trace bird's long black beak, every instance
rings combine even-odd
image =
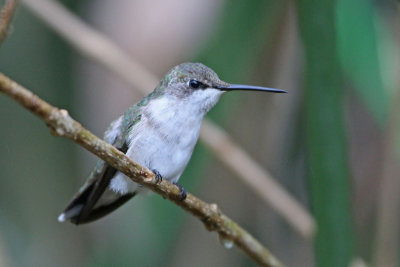
[[[288,93],[284,90],[277,89],[271,88],[262,87],[256,86],[247,85],[235,84],[230,84],[230,85],[226,87],[224,86],[218,86],[215,88],[224,91],[244,90],[251,91],[260,91],[276,93]]]

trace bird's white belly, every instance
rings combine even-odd
[[[153,121],[143,118],[139,125],[135,125],[135,127],[131,133],[129,148],[126,154],[133,160],[153,171],[158,171],[163,178],[171,182],[177,182],[189,161],[199,135],[201,121],[195,123],[182,120],[167,120],[163,119],[157,122],[156,128]],[[137,190],[138,185],[121,173],[118,172],[115,177],[111,180],[110,187],[113,191],[123,194]],[[187,127],[188,122],[191,127]]]
[[[157,170],[163,177],[163,178],[173,182],[177,180],[182,173],[188,162],[192,153],[194,147],[197,140],[197,136],[192,138],[192,142],[188,142],[188,140],[181,140],[177,142],[171,142],[170,139],[173,138],[171,133],[166,140],[165,136],[166,132],[160,134],[152,132],[151,133],[138,137],[131,145],[132,149],[128,152],[128,156],[134,160],[152,170]],[[176,138],[182,139],[183,136],[173,132],[173,135],[177,135]]]

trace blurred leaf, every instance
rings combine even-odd
[[[354,84],[357,91],[365,103],[367,107],[378,122],[382,127],[387,117],[388,97],[388,92],[384,90],[384,86],[381,75],[380,65],[378,51],[377,37],[374,20],[375,19],[374,6],[371,0],[338,0],[336,10],[337,22],[336,20],[338,43],[338,48],[341,65],[347,76]]]
[[[301,33],[304,45],[306,60],[306,94],[305,103],[307,164],[313,210],[317,223],[317,232],[315,244],[317,266],[348,266],[353,254],[353,244],[349,176],[346,141],[344,123],[343,102],[344,94],[342,87],[341,75],[336,45],[335,26],[335,1],[323,1],[301,0],[299,4],[299,13]]]
[[[222,13],[219,26],[215,32],[213,37],[205,49],[198,55],[198,59],[215,69],[217,73],[223,72],[225,79],[234,79],[238,81],[248,76],[252,71],[247,67],[253,65],[258,58],[259,53],[261,53],[271,30],[271,26],[277,18],[278,10],[282,7],[282,3],[276,0],[270,1],[254,0],[250,6],[246,1],[237,0],[226,2],[223,15]]]
[[[215,32],[213,37],[205,49],[197,56],[196,60],[204,63],[214,69],[221,79],[233,83],[245,83],[245,79],[252,73],[257,62],[263,60],[260,57],[271,33],[272,27],[281,11],[283,3],[275,0],[270,1],[258,0],[252,1],[251,5],[241,0],[227,1],[224,9],[219,26]],[[237,102],[240,98],[240,92],[223,97],[216,107],[212,109],[209,115],[221,125],[225,125],[230,112],[232,108],[237,108]]]

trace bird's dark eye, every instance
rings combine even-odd
[[[194,89],[197,89],[204,86],[203,85],[201,82],[194,80],[190,80],[189,82],[189,86]]]

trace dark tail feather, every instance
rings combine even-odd
[[[70,220],[71,222],[77,225],[91,222],[101,218],[105,216],[113,211],[118,208],[130,199],[136,195],[136,191],[132,193],[128,193],[124,195],[123,195],[117,199],[115,201],[105,205],[100,206],[94,209],[84,218],[79,218],[79,216],[75,217],[78,219],[72,218]]]
[[[136,192],[130,193],[116,197],[114,201],[97,207],[95,205],[89,210],[85,209],[90,198],[93,194],[93,190],[95,190],[95,182],[87,187],[70,203],[62,214],[58,218],[59,222],[63,222],[67,220],[77,225],[91,222],[101,218],[106,215],[113,211],[122,205],[131,198],[136,195]]]

